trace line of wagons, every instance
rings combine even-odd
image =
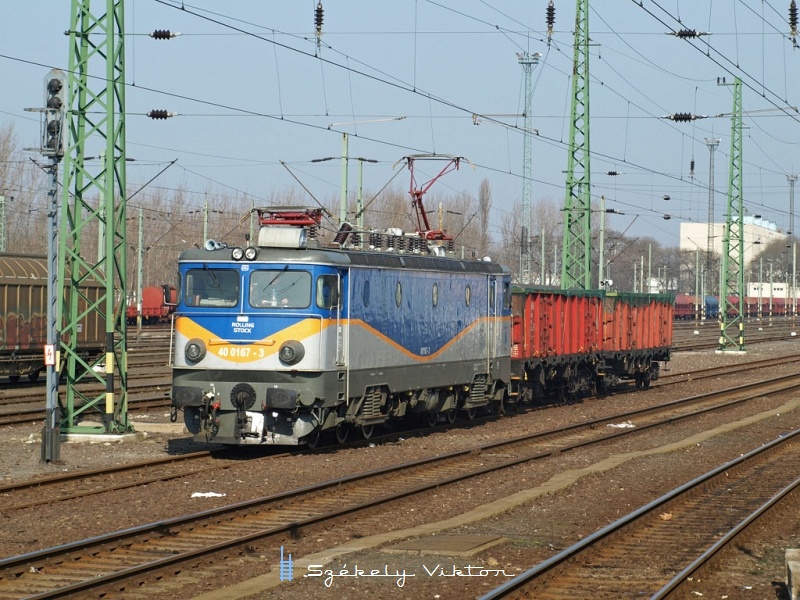
[[[674,310],[675,320],[690,320],[703,317],[707,319],[718,319],[720,309],[720,302],[718,296],[708,296],[702,297],[686,294],[676,294],[675,299]],[[792,316],[796,310],[791,299],[772,297],[753,297],[749,296],[744,298],[744,317]],[[738,307],[738,297],[732,295],[729,299],[729,303]],[[729,316],[733,317],[738,314],[738,310],[730,309]]]

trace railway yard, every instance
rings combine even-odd
[[[797,479],[800,420],[800,354],[792,323],[748,324],[748,354],[715,354],[716,324],[676,326],[674,359],[647,391],[624,391],[571,404],[536,407],[508,417],[489,415],[413,430],[375,431],[374,438],[315,450],[247,447],[230,450],[192,442],[189,434],[168,420],[168,341],[164,333],[147,334],[131,347],[131,404],[131,417],[144,438],[136,442],[62,443],[60,465],[39,463],[43,383],[0,388],[0,520],[0,597],[146,598],[150,599],[315,598],[635,598],[644,597],[746,599],[787,598],[784,550],[800,547],[797,493],[787,488]],[[729,532],[784,489],[787,493],[752,524],[729,539]],[[709,481],[685,484],[708,473]],[[691,564],[706,552],[709,562]]]

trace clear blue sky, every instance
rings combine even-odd
[[[208,189],[247,192],[267,204],[278,194],[299,187],[279,161],[286,162],[318,198],[339,195],[340,162],[311,163],[312,159],[340,155],[342,132],[350,133],[350,154],[380,161],[365,167],[365,188],[376,191],[394,175],[393,166],[405,154],[433,152],[465,156],[471,163],[437,183],[430,193],[466,192],[476,197],[481,179],[490,180],[495,208],[493,234],[522,194],[523,73],[516,54],[525,51],[543,54],[533,73],[533,137],[532,199],[564,199],[575,1],[556,0],[555,34],[549,46],[545,35],[546,0],[468,0],[324,1],[323,33],[319,50],[314,35],[314,0],[215,0],[132,0],[127,3],[127,126],[129,181],[144,183],[174,158],[179,162],[156,182],[167,187],[180,184],[197,193],[197,206]],[[789,228],[789,186],[786,175],[800,170],[800,114],[776,108],[800,105],[800,49],[793,49],[787,22],[788,0],[671,0],[667,1],[597,0],[590,7],[592,195],[626,215],[610,217],[607,226],[634,235],[651,235],[668,246],[677,246],[679,221],[707,221],[709,153],[704,138],[721,138],[716,157],[716,219],[722,219],[727,189],[732,88],[717,85],[717,78],[740,76],[744,83],[744,198],[748,210]],[[15,3],[0,22],[0,123],[13,123],[23,146],[38,146],[38,118],[22,108],[42,105],[43,78],[50,67],[68,67],[69,1]],[[683,27],[713,33],[691,43],[666,33]],[[660,118],[679,111],[714,117],[678,124]],[[142,115],[157,107],[181,114],[167,121],[154,121]],[[183,33],[171,41],[155,41],[146,35],[157,28]],[[441,163],[420,164],[419,180],[434,175]],[[409,184],[407,171],[394,180],[404,190]],[[405,120],[333,125],[401,117]],[[484,115],[474,124],[473,113]]]

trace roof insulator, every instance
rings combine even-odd
[[[555,20],[555,9],[554,5],[553,0],[550,0],[546,9],[546,18],[547,30],[548,38],[552,37]]]

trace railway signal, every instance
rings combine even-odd
[[[41,153],[58,161],[64,156],[63,133],[66,109],[66,95],[67,87],[65,73],[59,69],[51,69],[44,80],[44,104],[42,109],[28,109],[43,113],[44,117],[42,131]]]

